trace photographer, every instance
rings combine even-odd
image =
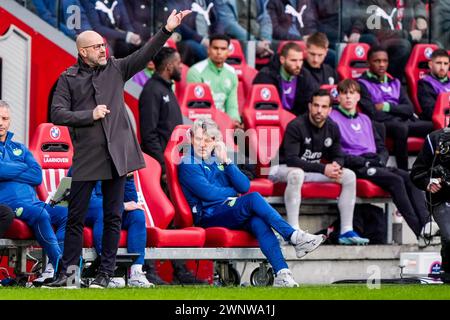
[[[450,283],[450,267],[449,263],[450,259],[450,192],[450,128],[447,128],[435,131],[428,135],[422,149],[417,158],[413,166],[411,173],[411,178],[417,187],[427,191],[427,196],[431,209],[432,214],[440,229],[442,246],[441,251],[442,262],[441,271],[441,278],[443,282]]]

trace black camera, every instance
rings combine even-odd
[[[439,157],[440,162],[442,163],[446,163],[450,162],[450,127],[445,127],[439,138],[438,143],[437,153]]]
[[[441,178],[443,186],[450,187],[450,170],[449,170],[445,168],[441,165],[439,164],[432,169],[432,177],[435,178]]]

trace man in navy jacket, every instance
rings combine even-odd
[[[274,287],[298,287],[283,257],[279,243],[272,229],[276,230],[285,240],[290,242],[295,248],[297,257],[300,258],[317,248],[325,239],[324,235],[312,235],[301,230],[292,228],[267,202],[258,192],[252,192],[239,197],[239,194],[247,193],[250,187],[250,181],[228,157],[225,145],[221,140],[221,134],[216,123],[210,119],[197,119],[190,131],[192,146],[189,153],[183,157],[178,168],[178,176],[185,196],[193,214],[194,224],[201,227],[223,227],[235,230],[247,230],[257,238],[262,251],[272,266],[275,274]]]

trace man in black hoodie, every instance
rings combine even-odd
[[[356,194],[356,177],[354,172],[344,167],[344,158],[340,142],[341,135],[337,124],[328,118],[331,111],[331,98],[327,90],[321,88],[313,94],[312,100],[309,104],[309,112],[294,119],[287,126],[279,152],[279,165],[275,165],[270,168],[269,179],[275,182],[288,182],[284,195],[288,222],[296,229],[298,228],[298,217],[301,201],[301,190],[304,182],[335,182],[341,184],[341,191],[338,202],[338,207],[340,215],[340,229],[339,244],[350,245],[361,245],[369,243],[369,239],[360,237],[353,229],[353,217]]]
[[[261,69],[255,78],[252,84],[271,84],[277,87],[284,110],[285,109],[296,115],[307,113],[309,103],[313,94],[318,88],[314,80],[309,72],[303,67],[303,53],[299,45],[293,42],[289,42],[283,46],[279,56],[275,55],[271,63],[267,66]]]
[[[175,49],[168,47],[163,47],[155,57],[153,61],[155,65],[155,72],[151,79],[147,81],[139,98],[141,147],[144,152],[154,158],[160,163],[162,171],[161,182],[161,186],[166,194],[168,194],[168,190],[164,157],[164,151],[173,131],[177,125],[183,124],[183,118],[180,107],[174,94],[172,88],[173,81],[181,81],[181,58],[179,53]],[[172,263],[174,271],[174,281],[186,284],[205,284],[203,280],[195,278],[186,267],[184,260],[174,260]],[[168,284],[159,277],[155,268],[155,262],[146,262],[147,272],[147,279],[151,282],[157,284]]]
[[[329,41],[326,35],[320,32],[316,32],[309,37],[306,42],[307,48],[307,53],[306,60],[304,66],[311,74],[316,83],[315,82],[316,86],[327,85],[333,85],[338,83],[338,77],[336,71],[329,65],[325,63],[325,61],[328,51],[329,45]]]
[[[162,178],[164,183],[165,172],[164,151],[172,133],[175,127],[183,123],[181,110],[173,91],[172,88],[173,81],[179,81],[181,78],[181,59],[179,54],[175,49],[167,47],[163,47],[153,60],[155,65],[155,72],[151,79],[146,83],[139,98],[141,147],[144,152],[154,158],[160,163],[162,170]]]

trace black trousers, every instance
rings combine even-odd
[[[0,237],[1,239],[10,226],[14,218],[14,214],[12,210],[8,207],[4,205],[0,205]]]
[[[102,244],[101,263],[98,271],[113,276],[115,267],[116,257],[120,235],[124,195],[124,189],[126,176],[120,177],[116,175],[113,179],[102,181],[103,206],[103,214],[104,226]],[[82,250],[83,239],[82,237],[85,218],[93,189],[98,181],[72,181],[69,203],[69,210],[64,243],[64,251],[62,261],[61,272],[66,273],[69,266],[79,266],[79,263]]]
[[[383,122],[385,126],[386,130],[387,137],[392,138],[394,145],[394,153],[397,163],[397,167],[404,170],[408,170],[408,154],[407,141],[408,137],[420,137],[425,138],[427,134],[433,131],[433,125],[431,121],[417,120],[403,120],[399,118],[395,118],[388,121]]]
[[[418,236],[426,222],[429,215],[425,199],[425,194],[414,185],[409,177],[409,173],[403,170],[395,168],[378,167],[376,168],[362,168],[354,170],[358,178],[366,179],[374,183],[389,192],[393,199],[393,201],[409,226],[417,237]],[[377,169],[374,173],[373,169]]]

